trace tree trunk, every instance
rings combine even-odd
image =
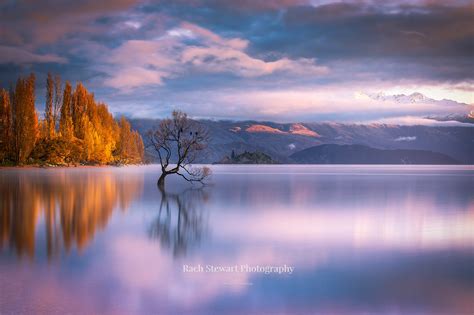
[[[158,187],[161,191],[164,191],[165,185],[165,178],[168,174],[167,173],[163,172],[159,178],[157,183]]]

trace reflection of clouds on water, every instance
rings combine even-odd
[[[2,199],[2,206],[0,210],[0,222],[1,226],[0,245],[12,247],[20,257],[24,255],[31,257],[35,255],[36,247],[40,241],[44,239],[48,258],[59,254],[61,247],[68,251],[75,246],[81,251],[90,243],[97,231],[105,228],[114,210],[118,208],[124,211],[142,190],[143,183],[141,175],[118,172],[110,168],[100,169],[93,168],[76,170],[72,169],[44,170],[17,170],[6,172],[0,176],[0,187]]]
[[[261,275],[246,272],[238,273],[183,273],[183,264],[196,265],[232,266],[236,264],[271,265],[289,263],[298,265],[300,270],[310,270],[325,261],[324,255],[302,249],[282,251],[277,248],[265,247],[244,248],[242,249],[228,248],[229,253],[224,254],[219,251],[196,252],[194,256],[177,258],[172,256],[166,251],[156,251],[156,245],[136,236],[128,235],[116,239],[108,256],[107,261],[113,262],[114,280],[122,287],[133,292],[143,292],[144,296],[151,297],[146,302],[158,307],[166,313],[168,308],[179,305],[179,309],[190,310],[196,310],[206,306],[219,296],[244,294],[248,289],[247,284],[251,284],[254,278]],[[279,279],[289,279],[293,276],[280,274]],[[153,295],[155,291],[163,294]],[[98,271],[97,277],[102,277]]]
[[[430,250],[446,248],[470,248],[474,242],[474,212],[449,212],[435,214],[428,208],[418,204],[419,210],[404,211],[397,208],[389,209],[367,209],[359,211],[325,211],[316,206],[311,209],[293,209],[289,215],[288,209],[275,208],[269,213],[264,210],[255,212],[251,217],[241,215],[234,213],[218,214],[222,224],[213,227],[213,234],[216,238],[232,240],[249,244],[254,243],[311,244],[320,248],[348,247],[375,250],[383,249],[412,250]],[[246,233],[241,233],[244,228]]]
[[[287,312],[301,314],[468,314],[474,307],[471,297],[474,293],[473,252],[474,198],[471,192],[472,177],[443,176],[355,176],[310,174],[306,175],[284,174],[291,166],[254,168],[258,172],[278,170],[279,175],[227,175],[214,171],[214,185],[206,193],[202,191],[161,195],[156,188],[156,177],[149,167],[140,168],[144,180],[143,195],[139,194],[140,189],[131,195],[138,196],[133,210],[106,220],[107,233],[93,242],[86,243],[87,251],[83,256],[68,255],[55,270],[46,264],[32,264],[26,269],[6,259],[0,262],[0,277],[16,280],[11,296],[0,301],[0,308],[7,313],[18,305],[24,306],[25,313],[36,308],[67,313],[73,309],[85,313],[244,314],[277,314]],[[245,273],[183,273],[182,264],[228,266],[238,264],[261,265],[292,265],[296,269],[292,275]],[[133,173],[123,179],[133,183]],[[125,205],[129,204],[131,198],[122,198]],[[175,188],[175,182],[171,179],[169,188]],[[240,168],[223,167],[234,172]],[[71,236],[73,246],[77,238]]]
[[[269,208],[287,206],[289,210],[303,206],[316,206],[320,208],[333,209],[340,211],[351,211],[369,206],[373,208],[382,208],[388,205],[403,207],[410,206],[410,203],[417,202],[433,205],[435,207],[427,210],[437,211],[441,206],[448,210],[453,206],[456,211],[461,204],[464,209],[474,209],[474,202],[471,196],[474,173],[468,174],[448,175],[444,176],[442,172],[430,174],[430,169],[423,171],[403,172],[403,167],[399,175],[396,171],[389,172],[384,170],[369,172],[364,172],[360,166],[353,166],[353,171],[349,166],[341,167],[340,171],[334,166],[321,166],[322,170],[318,172],[305,172],[305,166],[294,166],[296,172],[286,172],[280,167],[263,166],[259,173],[251,174],[246,174],[242,172],[224,173],[215,198],[222,200],[226,200],[228,205],[244,211],[255,206]]]
[[[320,172],[311,173],[311,167],[295,166],[285,173],[285,167],[269,166],[261,169],[275,175],[234,173],[223,177],[221,188],[216,190],[215,199],[227,205],[226,210],[214,214],[212,220],[220,224],[212,224],[214,237],[221,239],[227,239],[248,244],[257,242],[291,244],[310,243],[321,248],[345,247],[373,249],[433,250],[448,247],[465,248],[474,245],[474,202],[472,191],[472,176],[460,170],[443,176],[443,170],[432,174],[436,167],[399,168],[400,174],[390,172],[390,167],[371,167],[367,173],[362,166],[353,166],[354,172],[349,176],[338,174],[338,170],[345,174],[350,171],[350,166],[333,166],[314,168]],[[330,172],[336,175],[323,175]]]

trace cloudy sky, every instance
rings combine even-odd
[[[66,80],[84,82],[98,100],[105,101],[113,112],[138,117],[163,117],[176,108],[189,112],[192,116],[220,119],[260,119],[282,121],[353,121],[358,122],[414,120],[427,116],[469,112],[474,102],[474,7],[471,1],[420,0],[416,1],[310,0],[216,0],[212,1],[196,0],[181,1],[89,0],[78,1],[52,0],[5,0],[0,5],[0,84],[6,88],[19,75],[34,71],[38,76],[37,108],[43,109],[45,78],[47,71],[59,74]],[[431,99],[399,100],[389,95],[422,93]]]

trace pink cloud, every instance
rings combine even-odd
[[[304,59],[304,58],[293,60],[283,58],[276,61],[268,62],[249,56],[244,52],[233,47],[189,47],[184,50],[182,56],[181,61],[192,65],[203,72],[229,72],[244,77],[256,77],[271,74],[280,71],[285,71],[291,73],[303,75],[305,74],[320,75],[326,74],[329,71],[327,67],[317,66],[314,59]]]
[[[218,35],[209,30],[206,29],[194,24],[186,22],[182,22],[184,23],[181,23],[181,28],[189,31],[195,35],[203,39],[208,40],[212,42],[219,43],[224,43],[224,40]]]
[[[148,84],[154,84],[159,85],[163,84],[163,77],[169,75],[165,72],[160,72],[146,69],[139,67],[128,67],[118,71],[115,76],[110,78],[105,81],[105,84],[112,87],[120,87],[128,90],[131,88],[143,85],[145,81]]]
[[[104,82],[105,85],[126,91],[142,86],[153,85],[162,85],[165,78],[172,77],[175,72],[179,70],[178,67],[179,64],[175,58],[182,46],[179,41],[171,38],[163,38],[155,40],[129,40],[119,47],[109,52],[105,61],[109,65],[106,69],[110,76]]]
[[[315,59],[309,59],[305,58],[295,59],[282,58],[274,61],[267,61],[248,55],[245,50],[248,45],[248,41],[238,38],[223,38],[211,31],[190,23],[182,23],[179,28],[171,29],[164,35],[151,40],[134,40],[128,41],[110,52],[105,60],[109,65],[107,72],[111,76],[104,83],[108,86],[127,91],[142,86],[162,84],[164,79],[181,75],[191,70],[204,73],[229,73],[242,77],[257,77],[272,74],[278,72],[283,72],[300,75],[325,75],[330,70],[326,67],[317,65]],[[200,46],[186,45],[185,40],[191,38],[200,41]]]

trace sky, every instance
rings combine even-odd
[[[44,109],[45,82],[48,71],[74,83],[82,81],[98,100],[106,102],[113,113],[144,118],[158,118],[168,116],[173,109],[180,109],[197,118],[271,120],[285,122],[303,121],[384,122],[418,122],[432,115],[467,114],[474,108],[474,6],[471,1],[422,0],[408,1],[340,0],[210,0],[141,1],[137,0],[85,0],[81,1],[55,0],[5,0],[0,5],[0,85],[7,88],[18,76],[34,72],[37,76],[37,109]],[[410,95],[417,92],[427,97],[415,100],[392,97],[401,94]]]

